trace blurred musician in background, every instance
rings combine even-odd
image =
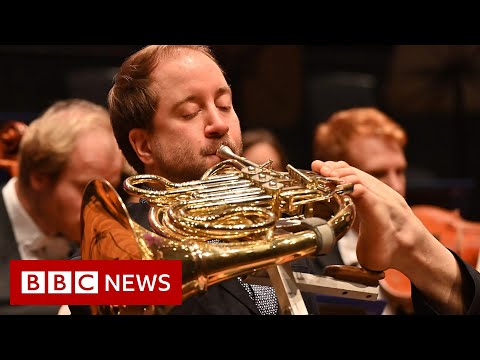
[[[317,126],[314,141],[314,157],[318,159],[329,160],[326,167],[322,161],[314,162],[312,170],[321,171],[324,176],[339,176],[347,181],[359,184],[352,196],[357,207],[358,220],[352,231],[357,231],[356,253],[358,262],[365,268],[372,270],[384,270],[387,276],[381,282],[384,296],[390,301],[390,309],[398,313],[421,313],[478,314],[480,310],[479,286],[480,282],[480,275],[471,264],[464,260],[455,249],[447,249],[418,218],[416,211],[408,206],[405,200],[406,186],[405,171],[407,164],[403,151],[407,138],[404,130],[385,114],[374,108],[356,108],[334,113],[328,121]],[[403,289],[405,285],[404,277],[410,282],[408,292]],[[402,287],[399,291],[393,291],[392,284]],[[388,185],[393,191],[387,189],[382,183]],[[337,244],[342,247],[343,239]],[[332,172],[332,168],[340,169]],[[394,281],[386,282],[394,277]],[[346,255],[347,259],[353,257]]]
[[[277,136],[270,130],[263,128],[253,128],[242,132],[243,152],[243,157],[258,164],[262,164],[272,159],[272,169],[278,171],[286,171],[286,166],[288,162],[285,150]]]
[[[406,194],[406,178],[405,174],[407,163],[404,152],[404,148],[407,142],[407,135],[403,128],[391,118],[376,108],[365,107],[342,110],[335,112],[325,121],[318,123],[313,136],[313,159],[338,161],[342,160],[374,176],[397,191],[404,198]],[[335,249],[329,254],[315,259],[320,271],[328,265],[342,263],[346,265],[359,265],[356,253],[358,235],[359,221],[357,220],[354,225],[340,241],[335,245]],[[379,298],[388,301],[381,314],[391,314],[412,313],[410,301],[396,298],[381,287],[380,289]]]
[[[38,118],[31,123],[22,135],[19,152],[18,176],[11,177],[1,190],[0,211],[0,258],[0,314],[57,314],[59,306],[10,306],[10,285],[9,272],[10,260],[42,260],[69,259],[80,242],[80,216],[83,191],[90,180],[98,177],[107,179],[115,186],[119,185],[123,161],[112,131],[108,112],[104,107],[79,99],[73,99],[56,102]]]

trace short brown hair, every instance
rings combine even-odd
[[[138,51],[125,60],[114,79],[114,84],[108,95],[108,104],[112,125],[117,142],[128,163],[139,173],[144,173],[144,165],[137,156],[129,140],[129,131],[135,128],[140,128],[148,130],[152,130],[152,121],[161,96],[155,86],[151,75],[159,63],[177,57],[184,49],[202,52],[218,64],[210,48],[206,46],[196,45],[150,45]]]

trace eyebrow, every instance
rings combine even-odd
[[[228,86],[224,86],[226,87],[222,87],[217,90],[215,96],[216,94],[215,98],[217,98],[221,96],[222,95],[227,94],[232,95],[232,91],[230,87]]]
[[[173,105],[173,110],[177,109],[182,105],[189,102],[194,102],[199,98],[195,95],[190,95],[181,100],[177,102]],[[225,94],[229,94],[232,95],[232,92],[230,87],[228,86],[224,86],[226,87],[220,87],[215,93],[215,99]]]

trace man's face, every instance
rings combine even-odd
[[[233,108],[231,91],[220,69],[212,60],[202,53],[195,51],[188,50],[183,52],[176,58],[159,65],[153,74],[160,97],[153,124],[154,130],[148,140],[152,160],[144,164],[146,172],[163,176],[174,182],[182,182],[190,180],[199,179],[204,172],[222,160],[215,154],[218,147],[222,144],[228,145],[235,153],[240,154],[242,146],[239,120]]]
[[[278,171],[286,171],[286,169],[281,167],[284,165],[281,162],[281,156],[273,146],[266,142],[260,142],[250,146],[248,149],[245,149],[242,156],[253,162],[258,164],[262,164],[269,160],[273,161],[272,165],[272,169]]]
[[[347,161],[349,164],[362,170],[374,176],[391,187],[405,197],[406,193],[406,178],[405,173],[407,166],[407,162],[403,150],[398,143],[390,139],[376,136],[362,136],[354,136],[349,143]]]
[[[42,190],[43,202],[43,212],[50,223],[49,229],[56,233],[60,233],[72,240],[79,242],[81,238],[80,229],[80,217],[83,192],[90,179],[101,178],[108,180],[114,186],[118,186],[121,179],[122,157],[114,138],[112,134],[100,129],[90,132],[85,132],[79,137],[66,167],[60,175],[57,181]]]

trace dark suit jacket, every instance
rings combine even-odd
[[[20,256],[10,220],[7,213],[2,192],[3,184],[0,188],[0,315],[8,314],[12,315],[16,314],[31,315],[53,315],[57,314],[60,307],[58,306],[42,306],[38,305],[34,306],[30,306],[10,305],[10,260],[21,260]]]
[[[472,299],[471,303],[468,305],[466,315],[480,315],[480,273],[470,265],[462,260],[457,254],[451,251],[456,258],[464,274],[467,288],[471,295]],[[412,298],[415,314],[425,314],[429,315],[438,314],[438,312],[432,308],[428,302],[412,283]]]

